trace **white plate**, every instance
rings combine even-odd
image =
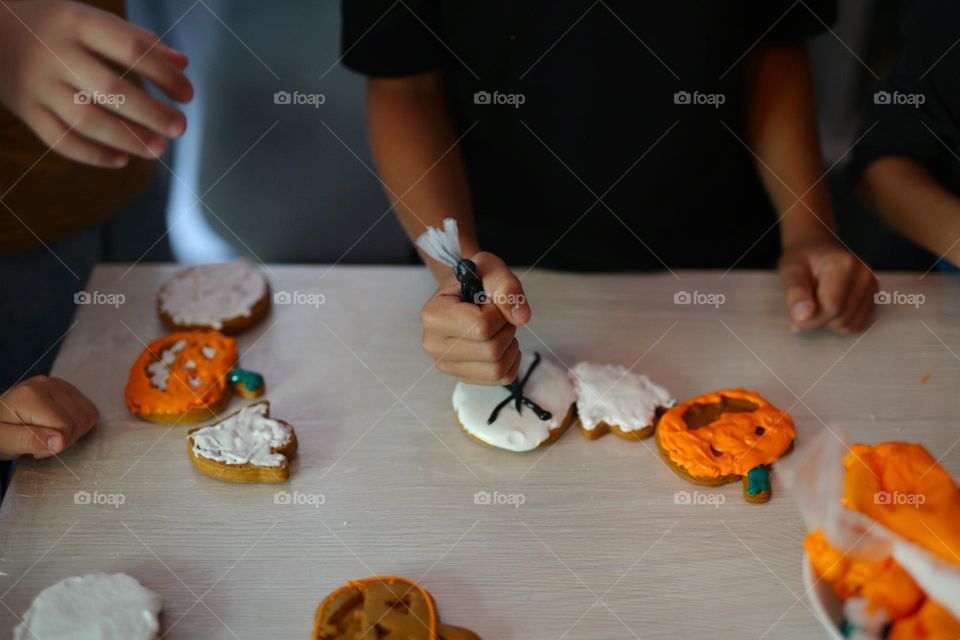
[[[805,591],[816,618],[826,630],[827,636],[833,640],[845,640],[839,630],[839,626],[842,619],[842,603],[833,590],[832,586],[827,580],[819,580],[806,553],[804,553],[803,566],[803,575]]]

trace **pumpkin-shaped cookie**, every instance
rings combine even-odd
[[[714,486],[743,479],[744,497],[748,502],[767,502],[771,494],[767,467],[791,449],[795,436],[794,424],[789,414],[776,408],[758,394],[744,389],[714,391],[688,400],[670,410],[662,416],[656,429],[657,445],[668,466],[684,478],[695,483]]]
[[[143,420],[164,423],[189,423],[213,418],[225,405],[233,388],[246,396],[253,397],[263,393],[263,378],[257,374],[236,368],[238,358],[235,340],[215,331],[186,331],[171,334],[153,341],[145,348],[130,370],[125,396],[126,404],[132,413]]]
[[[313,638],[317,640],[359,640],[369,638],[377,638],[381,640],[479,640],[478,636],[468,630],[440,623],[432,597],[427,591],[412,581],[398,577],[372,577],[350,582],[330,594],[319,606],[316,614]]]

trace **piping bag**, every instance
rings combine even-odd
[[[460,300],[480,305],[490,303],[489,298],[483,288],[483,283],[477,272],[477,266],[473,261],[462,256],[457,221],[452,218],[444,218],[442,230],[434,227],[428,227],[426,231],[417,238],[416,245],[430,257],[453,269],[455,277],[460,284]],[[495,407],[488,419],[488,424],[492,424],[496,419],[501,409],[512,401],[517,412],[521,413],[521,406],[527,406],[542,420],[549,420],[553,415],[523,395],[523,387],[541,360],[540,353],[535,353],[533,362],[526,373],[503,387],[510,392],[507,398]]]
[[[956,617],[960,618],[960,563],[949,562],[865,515],[844,507],[844,460],[850,450],[844,433],[824,429],[789,457],[779,462],[774,473],[782,484],[790,487],[808,530],[821,529],[833,546],[844,550],[847,557],[858,560],[876,561],[891,555],[912,577],[924,591]]]

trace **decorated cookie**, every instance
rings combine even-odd
[[[795,436],[794,422],[787,413],[776,408],[756,393],[742,389],[712,392],[689,400],[671,409],[661,417],[656,429],[656,442],[661,453],[668,465],[681,476],[694,483],[713,486],[734,482],[742,478],[744,499],[750,502],[767,502],[771,495],[768,467],[791,449]]]
[[[254,397],[262,394],[264,389],[263,377],[258,374],[240,369],[236,366],[238,358],[235,340],[214,331],[190,331],[174,333],[151,342],[131,368],[125,393],[126,404],[132,413],[143,420],[164,423],[190,423],[212,418],[227,404],[231,390],[236,390],[246,397]]]
[[[358,640],[371,638],[406,640],[480,640],[479,636],[468,630],[440,623],[432,597],[427,591],[412,581],[398,577],[371,577],[347,583],[329,595],[319,606],[316,613],[313,640]]]
[[[213,425],[191,430],[187,439],[187,446],[191,461],[199,470],[207,475],[229,482],[247,483],[254,482],[284,482],[290,477],[289,460],[296,452],[298,444],[293,427],[281,420],[271,418],[269,414],[269,402],[263,401],[245,407],[238,412]]]
[[[458,383],[453,393],[453,405],[462,429],[473,439],[485,445],[517,452],[529,451],[550,444],[562,435],[572,423],[575,415],[573,386],[566,371],[550,361],[542,360],[539,353],[523,353],[517,382],[509,387],[477,385]]]
[[[161,609],[161,597],[144,587],[135,578],[123,573],[111,574],[97,573],[76,577],[69,577],[43,590],[35,599],[14,632],[14,640],[75,640],[80,639],[113,640],[153,640],[158,637],[159,629],[158,615]]]
[[[160,316],[165,325],[173,330],[212,329],[230,335],[238,333],[254,325],[266,315],[270,305],[270,289],[266,278],[247,262],[228,262],[196,265],[179,272],[169,279],[161,288],[157,297],[157,305]]]
[[[656,423],[661,415],[676,402],[667,390],[652,382],[647,376],[633,373],[621,366],[595,364],[582,361],[572,369],[571,374],[576,394],[576,408],[582,432],[588,439],[596,439],[611,431],[624,439],[635,440],[646,438],[653,435]]]

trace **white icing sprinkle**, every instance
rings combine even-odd
[[[212,360],[216,354],[216,350],[212,347],[206,346],[201,349],[202,353],[207,360]]]
[[[171,371],[170,366],[176,362],[177,354],[187,346],[187,340],[181,339],[160,353],[160,359],[152,361],[146,368],[150,376],[151,385],[161,390],[166,391],[168,387],[169,378]]]
[[[572,369],[571,374],[576,391],[578,416],[584,429],[591,431],[601,422],[611,426],[616,426],[627,433],[652,426],[657,407],[671,408],[676,401],[666,389],[654,383],[645,375],[631,373],[623,366],[594,364],[582,361]]]
[[[154,640],[159,632],[158,616],[162,603],[160,596],[141,585],[136,579],[124,573],[110,574],[99,573],[75,577],[69,577],[43,590],[35,599],[19,625],[14,630],[14,640],[42,639],[47,640]]]
[[[159,294],[160,310],[170,315],[176,324],[221,329],[225,321],[251,316],[253,306],[267,294],[267,283],[262,274],[245,262],[199,264],[179,273],[165,283]]]
[[[486,424],[489,416],[498,403],[508,397],[509,392],[501,386],[474,385],[462,383],[457,384],[453,394],[453,405],[460,421],[468,433],[480,440],[493,446],[512,451],[528,451],[536,448],[550,437],[550,432],[560,427],[575,399],[574,391],[567,374],[562,368],[543,358],[524,387],[524,395],[552,414],[550,420],[540,420],[529,407],[523,406],[522,413],[518,414],[513,404],[503,407],[493,424]],[[534,360],[533,354],[524,352],[519,375],[524,375]]]
[[[269,406],[265,401],[246,406],[238,413],[228,417],[221,422],[198,430],[188,436],[192,443],[192,449],[195,455],[229,464],[250,464],[263,467],[280,467],[286,457],[272,451],[289,443],[293,433],[291,427],[276,420],[266,417]]]
[[[193,370],[197,367],[195,361],[191,360],[187,360],[184,365],[187,370]]]
[[[195,376],[190,376],[188,380],[189,385],[195,388],[199,387],[202,383],[201,379],[200,378]]]

